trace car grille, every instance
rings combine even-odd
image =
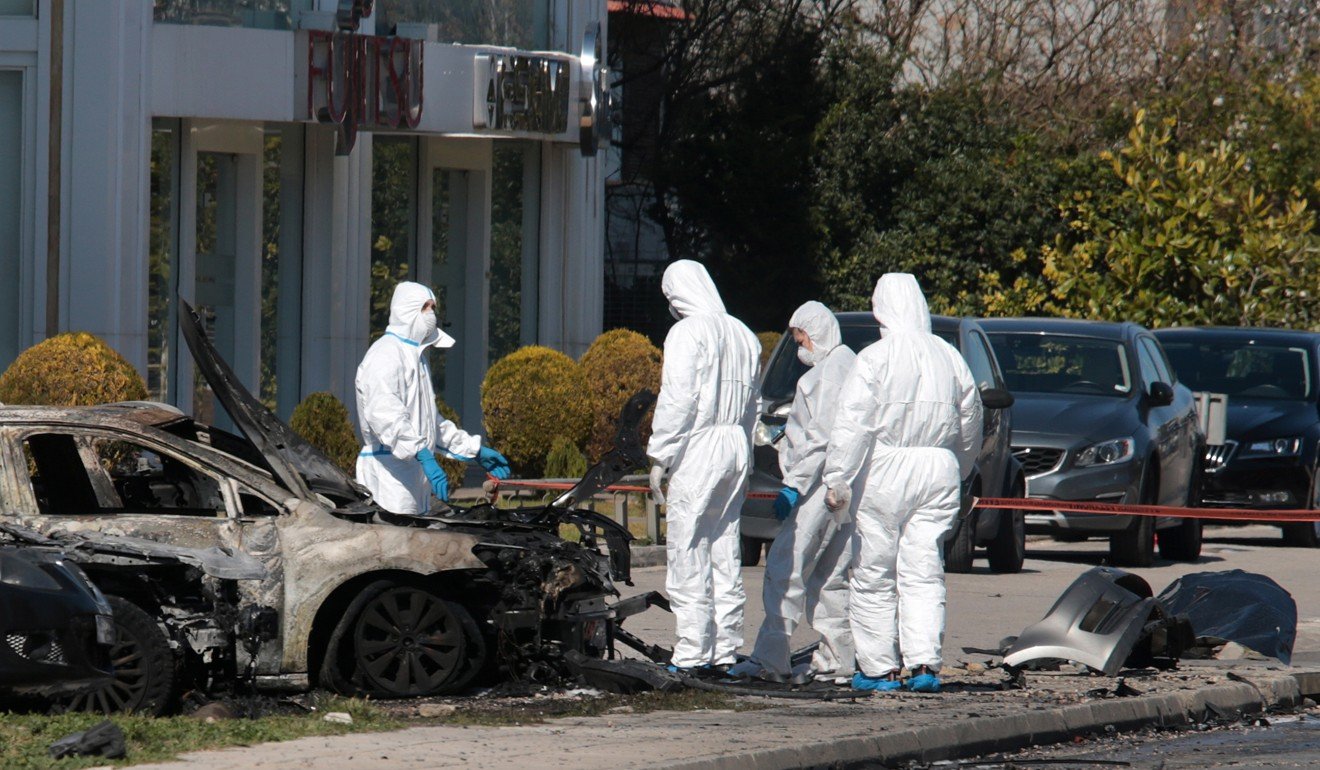
[[[1222,470],[1229,463],[1237,447],[1237,442],[1230,440],[1221,445],[1213,445],[1205,447],[1204,464],[1204,471],[1212,473]]]
[[[1013,455],[1022,464],[1025,475],[1029,477],[1043,474],[1056,470],[1065,452],[1061,449],[1036,447],[1018,447],[1013,449]]]
[[[24,658],[38,662],[66,666],[68,662],[62,647],[52,634],[39,633],[34,635],[11,633],[6,636],[6,643],[14,653]]]

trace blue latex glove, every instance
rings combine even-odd
[[[800,494],[796,489],[788,487],[783,487],[778,494],[773,505],[774,514],[779,521],[785,521],[790,515],[798,503],[800,498]]]
[[[426,447],[416,453],[415,458],[420,462],[429,481],[434,495],[442,502],[447,502],[449,493],[449,482],[446,474],[437,461],[432,451]]]
[[[476,461],[494,478],[502,480],[510,477],[511,471],[508,460],[498,451],[483,444],[480,448]]]

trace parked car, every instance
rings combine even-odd
[[[1177,380],[1157,339],[1140,324],[1047,318],[982,319],[1014,400],[1013,452],[1025,468],[1029,498],[1185,506],[1197,500],[1196,483],[1204,442],[1191,391]],[[1118,566],[1149,566],[1153,560],[1157,531],[1160,555],[1169,560],[1192,561],[1200,556],[1202,530],[1200,520],[1054,512],[1027,514],[1027,529],[1045,531],[1067,540],[1106,534],[1110,540],[1110,560]]]
[[[1006,573],[1020,572],[1025,555],[1025,530],[1021,511],[975,510],[969,508],[972,497],[1020,497],[1026,487],[1021,467],[1010,452],[1011,417],[1006,408],[1013,403],[986,337],[975,319],[932,316],[932,331],[962,352],[981,390],[984,407],[984,441],[964,494],[964,508],[945,542],[946,569],[952,572],[970,572],[976,545],[985,545],[991,571]],[[782,485],[776,445],[791,407],[797,381],[808,369],[797,357],[797,345],[792,336],[784,334],[766,364],[761,391],[764,408],[755,443],[755,465],[750,487],[752,491],[777,493]],[[741,517],[743,564],[757,565],[764,547],[777,535],[782,524],[774,517],[772,501],[749,499],[744,505]],[[843,344],[858,352],[881,337],[878,323],[870,312],[838,312]]]
[[[164,404],[130,403],[88,407],[0,406],[0,525],[66,545],[110,599],[120,640],[135,649],[143,665],[115,670],[112,706],[155,713],[169,711],[182,687],[247,682],[260,690],[302,690],[318,682],[339,692],[381,697],[423,696],[458,691],[484,670],[535,682],[563,675],[566,657],[604,658],[613,643],[615,580],[628,581],[630,534],[608,518],[570,506],[594,490],[576,489],[551,505],[508,511],[486,504],[466,508],[441,506],[422,516],[397,516],[380,509],[363,488],[267,410],[241,385],[204,335],[199,317],[183,302],[180,327],[199,369],[243,436],[205,425]],[[562,526],[576,527],[581,542],[569,542],[558,535]],[[598,469],[590,483],[605,485],[616,479]],[[614,464],[627,469],[642,463],[640,449],[627,461]],[[94,695],[73,705],[102,708]]]
[[[1155,331],[1179,377],[1191,390],[1227,394],[1226,443],[1206,448],[1200,502],[1203,506],[1289,509],[1320,509],[1320,352],[1320,333],[1273,329],[1219,328],[1175,328]],[[1298,523],[1281,525],[1285,544],[1310,548],[1320,546],[1320,524]]]
[[[100,685],[111,677],[110,646],[115,641],[111,607],[98,589],[76,565],[57,550],[27,547],[6,536],[0,536],[0,653],[0,699],[23,695],[50,696]]]

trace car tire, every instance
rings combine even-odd
[[[1126,528],[1110,535],[1110,560],[1114,566],[1133,567],[1151,567],[1154,561],[1155,543],[1155,517],[1135,514]],[[1158,488],[1148,466],[1147,472],[1142,484],[1140,499],[1141,504],[1153,504],[1157,499]],[[1147,462],[1155,462],[1153,458]]]
[[[740,536],[740,549],[741,555],[740,562],[742,567],[754,567],[759,565],[761,561],[762,553],[764,549],[764,541],[757,538],[746,536]]]
[[[1315,548],[1320,546],[1320,532],[1316,532],[1320,527],[1320,522],[1298,522],[1280,526],[1283,544],[1288,547],[1305,548]]]
[[[1159,553],[1162,558],[1173,561],[1195,562],[1201,554],[1203,534],[1203,523],[1200,519],[1184,518],[1175,526],[1159,530],[1157,534]]]
[[[1001,510],[998,529],[988,546],[988,560],[991,571],[1000,574],[1012,574],[1021,572],[1025,558],[1025,513],[1021,510]],[[1024,483],[1020,480],[1013,485],[1010,497],[1020,498],[1024,496]]]
[[[445,600],[424,587],[406,582],[380,580],[367,585],[350,603],[329,638],[320,676],[322,684],[342,694],[383,698],[422,697],[452,694],[471,681],[473,672],[469,644],[484,644],[484,640],[468,640],[472,629],[479,628],[462,605]],[[425,621],[424,627],[414,628],[412,623]]]
[[[976,519],[976,511],[970,511],[964,515],[960,513],[956,520],[953,530],[948,535],[943,542],[945,571],[949,573],[966,573],[971,572],[973,563],[975,541]]]
[[[110,651],[110,658],[115,668],[114,678],[102,686],[72,695],[61,705],[64,710],[110,714],[124,712],[161,716],[172,712],[176,707],[181,675],[180,662],[156,619],[132,602],[117,596],[108,596],[107,601],[112,609],[117,638]]]

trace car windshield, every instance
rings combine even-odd
[[[1226,394],[1231,398],[1282,400],[1309,400],[1314,392],[1313,370],[1308,349],[1294,346],[1259,344],[1253,340],[1179,341],[1161,341],[1167,355],[1181,380],[1192,390]]]
[[[989,336],[1009,391],[1016,393],[1059,393],[1125,397],[1133,391],[1128,361],[1120,342],[1091,337],[1023,332],[1017,333],[1001,332]]]
[[[770,361],[763,379],[762,397],[768,407],[773,403],[793,399],[797,380],[810,368],[797,358],[798,345],[790,335],[784,335]],[[878,323],[840,325],[842,342],[855,352],[859,352],[880,338]],[[933,333],[957,347],[956,329],[937,330]]]

